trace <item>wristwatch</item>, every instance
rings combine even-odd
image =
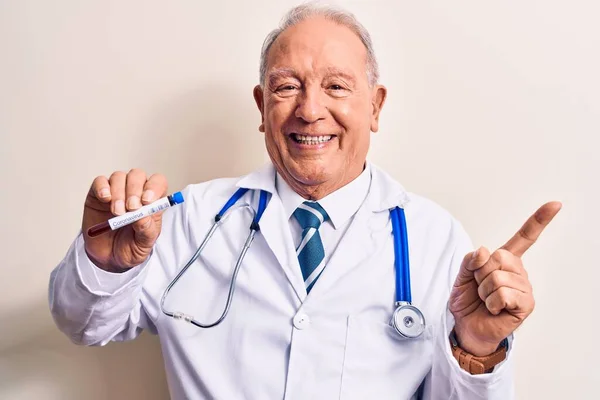
[[[449,337],[453,356],[458,362],[461,368],[473,375],[487,373],[491,372],[496,365],[505,360],[508,347],[508,340],[505,338],[500,344],[495,352],[489,355],[478,357],[467,352],[460,348],[456,338],[454,328]]]

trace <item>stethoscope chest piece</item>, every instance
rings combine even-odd
[[[406,303],[398,305],[393,314],[391,324],[400,336],[409,339],[417,338],[423,334],[426,325],[424,316],[418,308],[410,304]]]

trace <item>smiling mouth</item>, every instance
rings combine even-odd
[[[334,138],[334,135],[326,135],[316,136],[297,134],[296,133],[289,135],[295,142],[300,144],[315,145],[324,143],[328,142]]]

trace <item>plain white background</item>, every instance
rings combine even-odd
[[[1,235],[0,354],[0,399],[163,399],[168,397],[157,337],[146,335],[133,342],[98,348],[75,347],[54,327],[47,306],[47,278],[78,232],[84,196],[94,176],[137,167],[166,174],[173,190],[214,177],[245,174],[268,161],[251,92],[258,79],[258,59],[262,40],[294,2],[284,1],[63,1],[1,0],[0,5],[0,231]],[[598,398],[598,310],[599,187],[600,80],[600,6],[594,1],[362,1],[342,1],[372,33],[389,98],[382,115],[381,131],[374,135],[369,159],[387,170],[410,190],[429,197],[444,206],[462,221],[476,244],[495,248],[503,244],[536,208],[548,200],[561,200],[565,207],[525,258],[537,300],[537,309],[518,332],[515,349],[517,396],[522,399]]]

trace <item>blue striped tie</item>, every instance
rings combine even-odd
[[[325,255],[323,245],[318,230],[321,224],[329,218],[325,210],[316,202],[305,201],[294,211],[293,215],[298,221],[303,230],[301,241],[296,251],[306,287],[307,293],[309,293],[323,270],[325,266],[324,259]]]

